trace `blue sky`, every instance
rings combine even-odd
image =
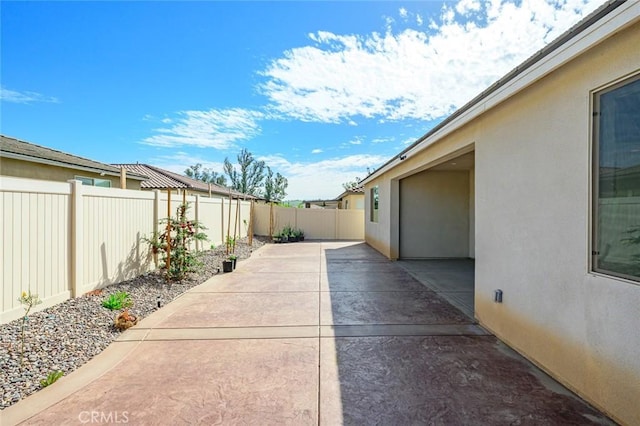
[[[147,163],[182,173],[189,165],[200,163],[221,172],[224,158],[234,159],[243,147],[289,179],[288,199],[334,198],[342,192],[342,183],[375,169],[503,75],[594,10],[603,0],[465,0],[457,1],[339,1],[131,2],[1,2],[1,134],[108,163]]]

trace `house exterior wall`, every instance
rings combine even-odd
[[[102,176],[98,173],[87,171],[26,161],[10,158],[0,156],[0,170],[2,175],[15,177],[65,182],[78,176],[90,178],[109,180],[112,188],[120,188],[120,176]],[[141,181],[127,178],[127,189],[140,190],[140,185]]]
[[[469,216],[469,242],[468,257],[475,259],[475,168],[472,168],[469,172],[469,208],[468,212]]]
[[[469,256],[469,197],[469,171],[425,171],[400,180],[400,250],[399,254],[401,258],[452,258]]]
[[[373,185],[380,186],[379,223],[370,223],[368,210],[365,232],[368,243],[392,259],[398,245],[393,235],[399,218],[392,185],[401,178],[428,168],[472,146],[475,152],[474,192],[469,196],[475,206],[475,221],[469,224],[475,231],[476,274],[475,279],[475,311],[480,323],[564,384],[623,424],[640,424],[640,338],[640,287],[639,283],[590,272],[591,228],[591,102],[593,91],[640,71],[640,25],[636,19],[634,24],[621,30],[498,105],[481,105],[485,112],[366,184],[366,196]],[[503,289],[503,304],[493,303],[494,289]]]
[[[341,199],[341,209],[354,210],[364,210],[364,204],[365,198],[364,194],[348,194]]]

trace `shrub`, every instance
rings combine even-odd
[[[164,231],[160,234],[154,233],[151,239],[146,239],[154,253],[160,253],[162,256],[162,263],[161,267],[165,270],[167,277],[172,280],[182,280],[188,272],[195,272],[203,264],[198,259],[197,254],[191,248],[195,241],[207,241],[207,235],[201,231],[207,229],[198,222],[194,220],[188,220],[187,213],[189,207],[188,203],[183,203],[177,208],[176,217],[172,217],[160,220],[159,223],[164,226]]]
[[[45,379],[40,380],[40,384],[43,388],[48,386],[54,383],[65,374],[64,373],[63,371],[53,371],[49,373]]]
[[[127,292],[121,291],[116,293],[108,295],[110,296],[102,302],[102,306],[111,310],[118,310],[132,306],[132,301],[130,300],[130,296]]]

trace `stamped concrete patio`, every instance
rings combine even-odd
[[[361,242],[307,242],[263,246],[232,273],[216,276],[151,315],[76,372],[2,412],[2,424],[85,424],[96,418],[131,424],[176,424],[407,425],[565,425],[612,424],[605,417],[488,334],[470,318],[396,264],[389,261]],[[437,267],[425,273],[437,274]]]

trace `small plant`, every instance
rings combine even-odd
[[[23,291],[20,298],[17,299],[23,306],[25,310],[25,314],[22,318],[21,331],[21,343],[20,364],[22,367],[24,356],[25,332],[26,321],[28,320],[28,315],[33,306],[37,305],[42,303],[37,294],[33,294],[29,291],[28,293]]]
[[[227,253],[231,252],[232,253],[235,251],[236,239],[235,237],[227,236],[226,241],[226,243]]]
[[[208,236],[201,231],[207,229],[198,222],[187,218],[187,212],[189,207],[188,203],[184,203],[177,208],[176,217],[172,217],[158,221],[166,229],[161,233],[154,233],[151,238],[145,238],[145,240],[150,246],[153,253],[156,254],[160,253],[163,257],[162,262],[168,279],[175,280],[182,280],[188,272],[196,271],[202,264],[197,260],[197,253],[194,253],[191,248],[195,241],[206,241]]]
[[[54,383],[65,374],[64,373],[63,371],[53,371],[49,373],[45,379],[40,380],[40,384],[43,388],[48,386]]]
[[[121,291],[116,293],[108,295],[110,296],[102,302],[102,306],[111,310],[118,310],[132,306],[132,302],[128,293],[123,291]]]

